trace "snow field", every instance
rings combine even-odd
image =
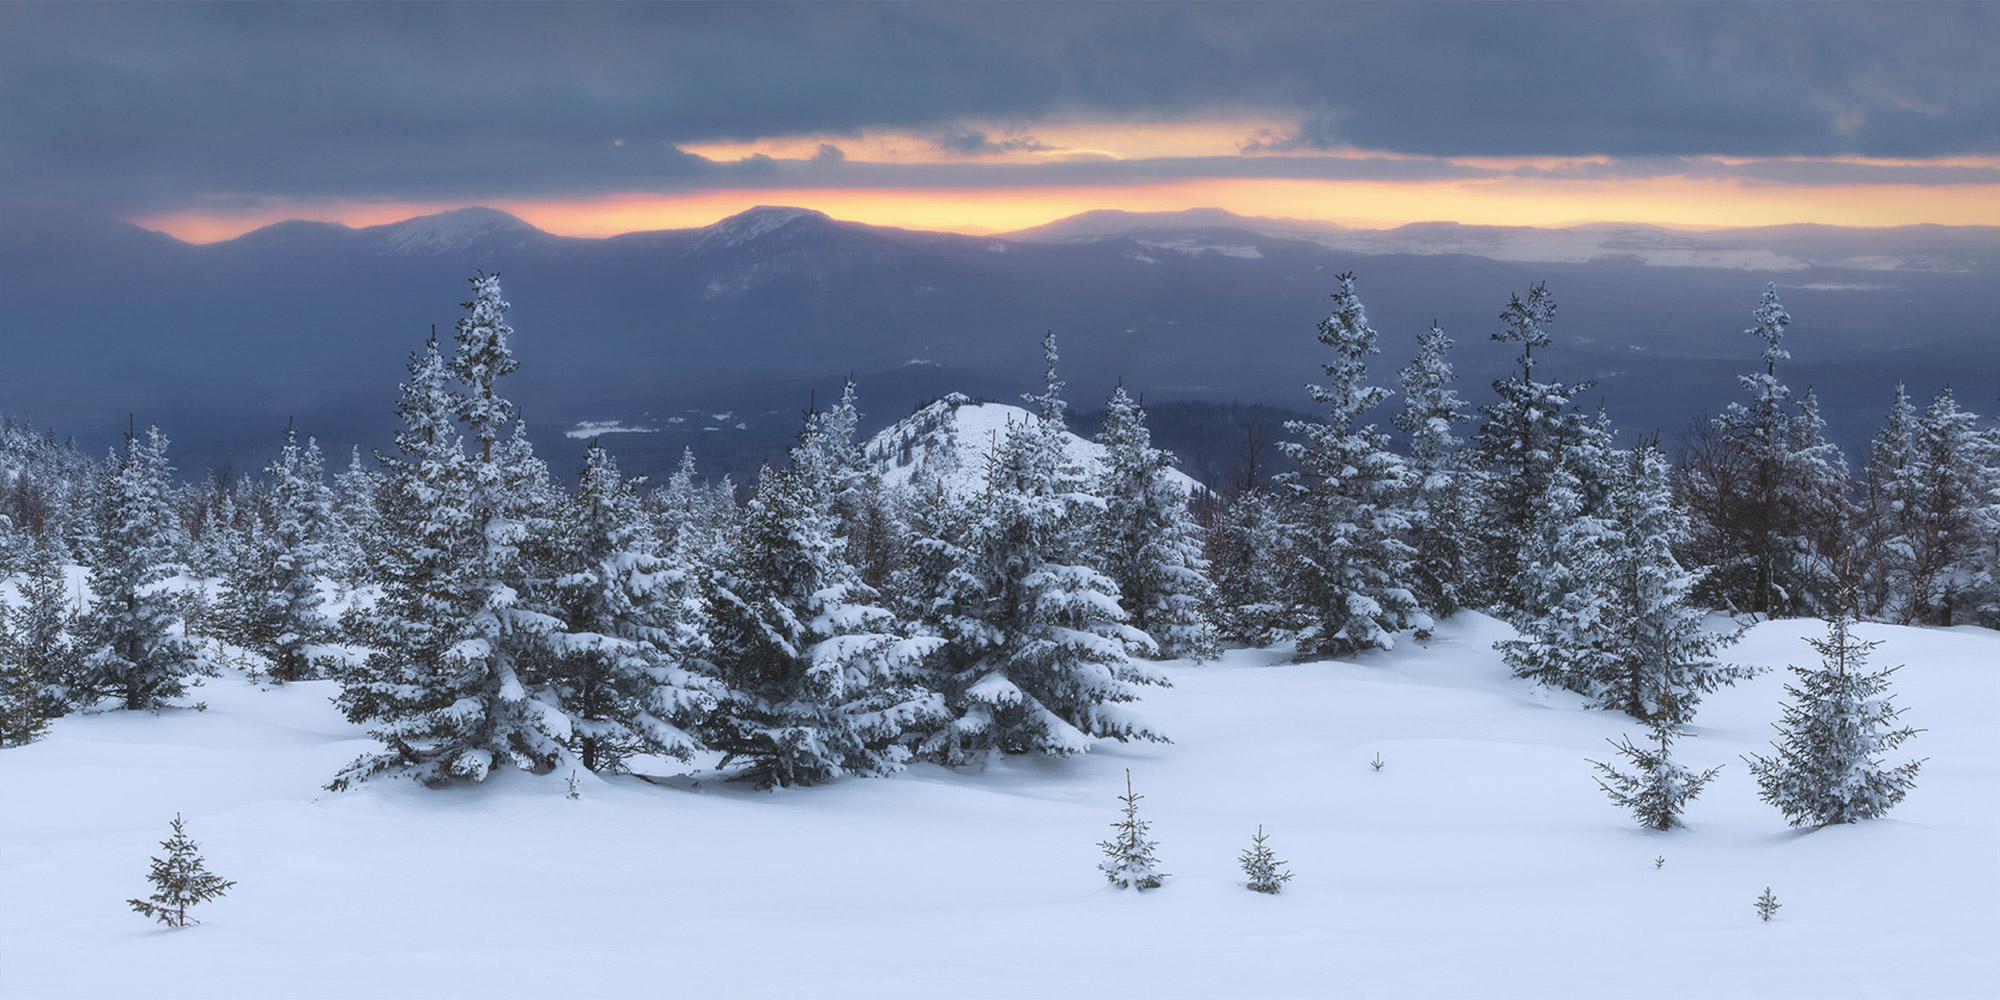
[[[482,786],[435,790],[384,780],[338,795],[320,787],[372,742],[331,708],[327,681],[261,690],[235,674],[207,680],[194,694],[209,710],[68,716],[43,741],[0,756],[0,997],[940,997],[1992,997],[2000,912],[2000,635],[1860,625],[1860,638],[1887,640],[1870,662],[1908,665],[1893,678],[1905,721],[1927,730],[1906,748],[1930,759],[1908,799],[1881,821],[1800,833],[1762,802],[1738,754],[1767,750],[1789,663],[1811,663],[1814,620],[1759,624],[1728,658],[1780,668],[1707,698],[1678,753],[1689,766],[1728,765],[1671,834],[1643,832],[1596,789],[1588,763],[1638,724],[1510,679],[1489,644],[1511,632],[1488,618],[1462,613],[1430,640],[1348,662],[1285,664],[1285,650],[1237,650],[1206,666],[1168,665],[1174,689],[1147,689],[1140,711],[1175,744],[1104,745],[1077,759],[1014,758],[958,774],[925,764],[899,776],[763,794],[701,773],[660,784],[580,775],[580,799],[567,801],[565,775],[500,774]],[[177,810],[213,872],[240,883],[185,932],[162,929],[126,909]],[[1118,892],[1095,870],[1129,768],[1170,880],[1155,892]],[[1296,877],[1277,897],[1245,892],[1236,859],[1260,822]],[[1751,907],[1767,884],[1784,906],[1769,925]]]

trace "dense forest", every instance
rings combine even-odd
[[[381,743],[329,780],[335,789],[380,776],[479,781],[497,769],[619,771],[712,750],[734,777],[773,786],[893,772],[913,759],[958,764],[993,754],[1084,752],[1094,740],[1165,740],[1133,707],[1147,686],[1166,683],[1153,661],[1211,657],[1220,644],[1293,643],[1302,661],[1390,647],[1464,608],[1486,610],[1520,630],[1500,647],[1514,673],[1653,724],[1661,758],[1704,694],[1745,675],[1718,657],[1732,637],[1710,614],[2000,627],[2000,431],[1944,391],[1921,407],[1899,386],[1885,387],[1886,417],[1856,468],[1825,436],[1816,398],[1785,383],[1787,314],[1772,284],[1750,312],[1741,399],[1674,441],[1621,442],[1611,413],[1575,405],[1589,386],[1540,380],[1535,364],[1555,341],[1556,298],[1545,285],[1509,297],[1492,337],[1519,346],[1518,368],[1471,402],[1456,383],[1446,330],[1423,332],[1418,357],[1388,380],[1367,369],[1378,346],[1352,275],[1342,275],[1318,334],[1325,358],[1304,420],[1265,408],[1176,406],[1177,439],[1198,441],[1202,492],[1175,486],[1176,456],[1154,445],[1145,409],[1120,386],[1088,421],[1104,459],[1085,463],[1068,444],[1069,407],[1054,334],[1045,337],[1046,381],[986,459],[982,489],[957,491],[924,470],[891,488],[857,439],[859,389],[806,414],[792,449],[746,484],[704,480],[692,454],[662,483],[635,482],[593,441],[575,483],[560,483],[529,444],[504,389],[517,364],[498,277],[478,275],[451,344],[432,341],[409,356],[394,453],[348,456],[334,475],[314,439],[287,427],[265,469],[178,479],[161,429],[134,427],[123,447],[97,460],[16,419],[0,425],[0,564],[13,580],[0,622],[0,744],[27,743],[65,712],[154,709],[184,697],[186,681],[232,663],[274,683],[333,678],[342,711]]]

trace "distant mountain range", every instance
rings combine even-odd
[[[201,246],[113,221],[22,216],[0,220],[0,406],[100,448],[115,441],[130,412],[169,431],[181,464],[262,464],[290,417],[331,451],[388,444],[403,361],[435,329],[447,340],[474,270],[502,272],[523,367],[510,390],[558,469],[586,436],[600,435],[637,469],[660,471],[689,443],[711,469],[743,471],[790,440],[801,411],[855,374],[873,431],[949,390],[1010,401],[1039,385],[1039,335],[1056,330],[1073,403],[1094,409],[1119,379],[1154,402],[1209,399],[1311,409],[1301,386],[1319,373],[1315,331],[1337,273],[1352,270],[1384,346],[1376,376],[1391,387],[1420,330],[1438,320],[1457,340],[1463,395],[1479,403],[1512,354],[1488,338],[1509,295],[1547,280],[1560,306],[1544,373],[1593,380],[1621,426],[1671,432],[1696,411],[1725,405],[1758,352],[1744,332],[1764,281],[1775,280],[1794,319],[1788,382],[1817,385],[1838,434],[1852,441],[1867,434],[1900,377],[1921,400],[1949,379],[1968,406],[1990,413],[2000,383],[2000,228],[1918,226],[1878,231],[1801,226],[1691,233],[1636,226],[1531,229],[1425,224],[1375,232],[1203,210],[1162,214],[1094,212],[1007,236],[965,236],[841,223],[809,209],[761,207],[701,228],[586,239],[553,236],[503,212],[475,207],[365,229],[293,220]]]

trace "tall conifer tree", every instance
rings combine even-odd
[[[102,481],[103,525],[90,578],[94,602],[79,626],[86,684],[94,694],[116,698],[126,710],[152,710],[183,694],[187,678],[214,672],[179,632],[174,597],[161,586],[176,570],[175,558],[181,547],[180,524],[169,499],[171,470],[166,459],[167,440],[156,427],[128,436],[126,451]]]
[[[1095,486],[1106,504],[1093,529],[1099,566],[1118,584],[1121,606],[1129,613],[1129,624],[1154,639],[1154,653],[1163,658],[1190,657],[1199,660],[1215,655],[1215,640],[1207,609],[1214,595],[1187,493],[1168,476],[1177,461],[1172,453],[1152,446],[1142,407],[1125,392],[1121,383],[1110,397],[1098,443],[1105,448],[1105,466]]]
[[[1412,625],[1428,626],[1409,585],[1413,551],[1403,539],[1410,523],[1401,505],[1407,474],[1402,460],[1388,449],[1387,434],[1362,419],[1388,395],[1388,390],[1366,383],[1366,358],[1380,352],[1350,274],[1339,275],[1333,313],[1319,324],[1318,340],[1333,352],[1322,366],[1328,382],[1307,386],[1313,400],[1329,407],[1326,423],[1288,422],[1285,429],[1306,439],[1280,445],[1304,470],[1284,480],[1297,513],[1288,594],[1291,623],[1298,635],[1301,656],[1336,657],[1371,648],[1393,648],[1394,633]]]

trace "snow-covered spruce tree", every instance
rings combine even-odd
[[[255,649],[270,659],[272,679],[281,682],[314,678],[318,671],[307,650],[324,635],[327,625],[321,610],[317,583],[329,564],[327,541],[333,519],[333,500],[323,481],[323,461],[315,442],[300,446],[295,432],[288,428],[279,456],[265,469],[270,481],[271,523],[264,534],[259,571],[267,580],[257,596],[270,603],[255,616],[266,625],[267,641]]]
[[[1912,503],[1917,487],[1915,440],[1918,425],[1917,412],[1903,384],[1898,382],[1892,407],[1870,445],[1859,522],[1861,570],[1853,575],[1859,578],[1857,614],[1897,621],[1900,610],[1908,608],[1915,514]]]
[[[610,454],[593,442],[588,450],[577,494],[567,505],[552,578],[538,587],[537,602],[561,623],[544,638],[549,662],[539,665],[541,701],[560,707],[570,718],[568,748],[586,770],[619,771],[634,754],[658,754],[686,760],[699,743],[689,732],[716,703],[716,684],[695,666],[704,666],[706,610],[686,567],[658,554],[631,484],[620,475]]]
[[[1119,385],[1107,402],[1106,415],[1096,441],[1105,448],[1105,466],[1095,486],[1106,505],[1094,522],[1096,564],[1118,585],[1121,605],[1127,612],[1129,624],[1154,639],[1153,653],[1161,658],[1207,659],[1215,654],[1215,635],[1206,610],[1214,597],[1197,525],[1189,509],[1190,497],[1168,477],[1177,460],[1172,453],[1152,446],[1141,406]]]
[[[188,907],[220,897],[237,884],[207,871],[197,845],[185,835],[181,816],[177,813],[171,824],[174,836],[160,843],[167,856],[152,858],[148,877],[156,891],[147,899],[128,899],[128,903],[135,912],[176,928],[200,923],[187,915]]]
[[[5,653],[37,680],[36,696],[46,717],[59,717],[87,703],[91,699],[90,685],[74,635],[79,624],[78,601],[69,583],[68,570],[60,554],[60,539],[50,535],[38,538],[24,555],[24,565],[18,585],[19,605],[8,613]]]
[[[1684,513],[1673,503],[1665,458],[1650,444],[1624,454],[1599,517],[1583,514],[1566,469],[1556,470],[1544,520],[1553,536],[1554,563],[1529,567],[1551,591],[1542,599],[1549,609],[1541,618],[1521,621],[1523,638],[1497,644],[1517,675],[1587,695],[1597,707],[1621,710],[1641,720],[1689,721],[1702,695],[1755,673],[1754,669],[1717,662],[1714,654],[1737,637],[1706,630],[1705,613],[1690,600],[1698,575],[1683,568],[1673,553],[1689,532]]]
[[[1266,646],[1280,639],[1285,608],[1283,602],[1289,532],[1280,500],[1260,487],[1241,492],[1225,505],[1209,538],[1209,556],[1215,591],[1213,613],[1219,634],[1227,640],[1253,646]]]
[[[1239,862],[1246,876],[1245,886],[1252,891],[1268,894],[1277,894],[1281,891],[1283,883],[1292,879],[1293,873],[1284,870],[1285,861],[1277,858],[1274,851],[1266,845],[1267,836],[1260,825],[1250,847],[1240,855]]]
[[[1499,317],[1504,328],[1491,336],[1493,340],[1520,344],[1519,376],[1492,383],[1498,400],[1481,408],[1485,421],[1478,431],[1476,451],[1486,484],[1478,532],[1478,571],[1469,605],[1494,607],[1505,613],[1533,620],[1547,611],[1535,595],[1537,578],[1525,569],[1532,563],[1551,561],[1552,554],[1535,550],[1549,536],[1532,528],[1538,516],[1547,515],[1540,502],[1551,489],[1550,482],[1586,424],[1571,408],[1571,401],[1591,383],[1540,382],[1533,378],[1534,348],[1547,346],[1556,305],[1545,284],[1536,284],[1525,301],[1515,294]],[[1587,484],[1578,481],[1580,509],[1589,514]]]
[[[1780,810],[1792,825],[1825,826],[1879,817],[1900,801],[1914,784],[1923,759],[1884,768],[1883,756],[1919,732],[1912,727],[1891,728],[1903,710],[1890,707],[1889,677],[1897,668],[1869,670],[1865,661],[1878,642],[1861,641],[1852,634],[1853,622],[1844,611],[1830,620],[1826,638],[1806,640],[1823,658],[1819,668],[1792,667],[1800,683],[1785,686],[1791,701],[1784,706],[1773,756],[1750,755],[1744,758],[1760,787],[1760,797]]]
[[[1902,535],[1907,553],[1907,594],[1891,617],[1903,623],[1947,626],[1969,622],[1977,605],[1975,576],[1993,497],[1994,446],[1989,436],[1978,430],[1978,415],[1958,408],[1949,385],[1939,393],[1918,422],[1907,482]]]
[[[1366,384],[1366,357],[1380,353],[1350,273],[1340,275],[1333,313],[1319,324],[1318,340],[1333,351],[1333,360],[1322,364],[1328,383],[1307,386],[1313,400],[1329,407],[1326,423],[1288,422],[1285,429],[1306,439],[1280,445],[1304,470],[1282,480],[1297,513],[1287,589],[1288,621],[1298,636],[1300,657],[1342,657],[1365,649],[1394,647],[1394,633],[1415,624],[1427,628],[1430,619],[1419,611],[1409,585],[1413,550],[1402,539],[1410,524],[1400,502],[1406,490],[1406,469],[1401,459],[1389,450],[1387,434],[1360,420],[1389,394],[1387,389]]]
[[[715,566],[724,561],[739,518],[734,485],[726,475],[717,483],[696,482],[696,460],[692,448],[685,448],[677,469],[664,484],[648,492],[644,504],[662,548],[680,550],[696,566]]]
[[[1065,444],[1064,412],[1054,335],[1045,336],[1046,385],[1034,419],[1012,427],[989,463],[986,485],[956,542],[919,538],[918,548],[941,542],[927,559],[957,558],[957,565],[925,571],[930,590],[909,594],[948,641],[932,659],[934,674],[957,720],[924,747],[927,754],[954,766],[987,752],[1071,754],[1087,751],[1094,738],[1165,740],[1121,704],[1138,700],[1138,684],[1167,684],[1165,676],[1128,657],[1128,648],[1146,648],[1151,638],[1125,624],[1115,582],[1089,566],[1085,551],[1092,517],[1103,508]]]
[[[1114,837],[1099,844],[1107,858],[1098,865],[1112,886],[1122,889],[1146,890],[1159,887],[1167,875],[1158,870],[1157,842],[1149,838],[1151,822],[1140,818],[1138,812],[1138,801],[1143,798],[1132,791],[1129,768],[1126,772],[1127,792],[1119,798],[1122,804],[1122,818],[1113,824]]]
[[[822,466],[809,472],[817,481],[824,483],[836,533],[845,542],[845,558],[856,567],[863,582],[879,590],[889,581],[902,556],[903,535],[878,473],[865,458],[861,444],[854,439],[862,417],[858,411],[856,382],[849,377],[835,406],[809,414],[804,434],[810,440],[808,459]]]
[[[1852,496],[1854,486],[1846,459],[1838,446],[1824,438],[1825,426],[1816,394],[1810,386],[1797,402],[1789,436],[1792,444],[1788,490],[1783,500],[1792,532],[1785,549],[1795,614],[1822,614],[1841,605],[1842,595],[1854,582],[1843,578],[1843,567],[1851,567],[1856,512]]]
[[[380,498],[383,488],[383,477],[365,464],[359,446],[351,448],[347,470],[334,475],[334,514],[338,529],[331,557],[340,582],[351,588],[374,578],[381,561],[379,551],[383,534]]]
[[[183,513],[183,520],[192,524],[192,536],[189,540],[187,567],[192,576],[206,580],[222,577],[231,559],[233,542],[219,526],[226,523],[224,505],[233,499],[233,488],[223,483],[217,472],[211,468],[205,475],[201,483],[188,492],[198,495],[196,510]],[[233,521],[233,505],[227,511],[227,520]]]
[[[920,683],[923,662],[944,640],[918,634],[876,603],[877,597],[848,562],[811,455],[790,468],[763,470],[730,561],[718,570],[714,597],[713,658],[726,692],[703,730],[710,745],[724,752],[724,765],[743,764],[734,777],[766,787],[816,784],[843,775],[880,775],[899,770],[923,735],[941,725],[945,717],[942,699]]]
[[[1685,734],[1677,723],[1659,716],[1652,721],[1646,746],[1635,746],[1628,736],[1612,742],[1619,755],[1629,761],[1635,770],[1629,773],[1612,764],[1589,760],[1601,774],[1595,780],[1616,805],[1630,810],[1642,827],[1663,831],[1683,825],[1680,818],[1685,807],[1720,770],[1720,765],[1698,773],[1687,769],[1672,758],[1671,747],[1673,740]]]
[[[2000,629],[2000,425],[1986,427],[1979,435],[1980,450],[1985,456],[1981,471],[1980,486],[1974,501],[1975,521],[1973,553],[1968,563],[1970,576],[1965,590],[1973,621],[1985,627]]]
[[[277,590],[278,577],[271,569],[275,554],[268,526],[253,504],[246,504],[243,528],[233,531],[232,550],[222,568],[222,589],[209,615],[208,633],[225,639],[247,649],[271,649],[280,630],[277,612],[282,600]]]
[[[1706,613],[1691,598],[1701,573],[1683,567],[1674,554],[1690,531],[1685,512],[1674,503],[1667,460],[1655,445],[1636,448],[1617,483],[1607,511],[1617,534],[1602,556],[1607,559],[1612,607],[1610,646],[1614,670],[1607,703],[1638,719],[1688,723],[1702,695],[1758,673],[1755,668],[1723,663],[1714,658],[1720,649],[1735,642],[1740,632],[1716,633],[1705,627]]]
[[[215,672],[178,632],[175,601],[164,585],[177,569],[175,555],[181,547],[180,527],[169,500],[171,470],[166,460],[167,439],[154,427],[144,433],[128,435],[126,452],[104,483],[102,532],[89,579],[94,602],[79,624],[79,641],[87,687],[95,696],[116,698],[127,710],[153,710],[184,693],[186,678]]]
[[[496,392],[495,382],[518,367],[508,348],[507,306],[494,275],[472,278],[475,294],[457,328],[455,357],[448,369],[434,343],[413,358],[398,408],[404,422],[382,502],[386,536],[383,595],[365,630],[375,652],[345,680],[339,703],[350,720],[367,725],[386,750],[350,764],[329,786],[337,790],[374,776],[392,773],[435,784],[457,779],[479,781],[506,762],[539,772],[561,761],[570,723],[560,706],[543,701],[520,666],[547,652],[537,641],[556,626],[549,617],[519,606],[528,583],[518,551],[537,512],[530,507],[546,475],[520,435],[502,436],[513,415],[512,405]],[[461,420],[473,447],[468,454],[457,431]]]
[[[0,603],[0,748],[25,745],[41,738],[46,732],[51,721],[48,703],[43,696],[43,680],[34,663],[22,655],[21,628],[14,619],[24,617],[24,613]]]
[[[1519,569],[1527,578],[1518,592],[1526,603],[1542,608],[1538,615],[1517,612],[1512,619],[1521,637],[1494,643],[1514,675],[1547,686],[1575,691],[1601,704],[1608,698],[1616,671],[1608,641],[1613,632],[1609,549],[1615,544],[1614,527],[1606,518],[1585,512],[1581,488],[1571,470],[1560,464],[1549,471],[1532,517],[1515,534],[1531,557]]]
[[[1775,376],[1776,363],[1791,356],[1780,344],[1791,318],[1780,303],[1774,282],[1768,284],[1753,315],[1756,324],[1745,332],[1762,340],[1765,370],[1738,378],[1750,402],[1732,402],[1714,424],[1743,456],[1745,476],[1721,511],[1720,529],[1738,535],[1731,549],[1738,559],[1717,569],[1725,581],[1725,595],[1731,606],[1755,614],[1774,615],[1790,609],[1792,588],[1784,552],[1789,527],[1785,499],[1791,491],[1791,424],[1786,412],[1791,390]]]
[[[1463,461],[1457,427],[1467,419],[1454,386],[1457,377],[1446,357],[1454,342],[1436,325],[1419,337],[1419,352],[1399,374],[1404,404],[1394,422],[1409,437],[1408,506],[1411,512],[1411,543],[1414,550],[1411,581],[1419,604],[1437,618],[1449,617],[1463,606],[1462,589],[1474,570],[1472,535],[1477,503],[1475,476]]]

